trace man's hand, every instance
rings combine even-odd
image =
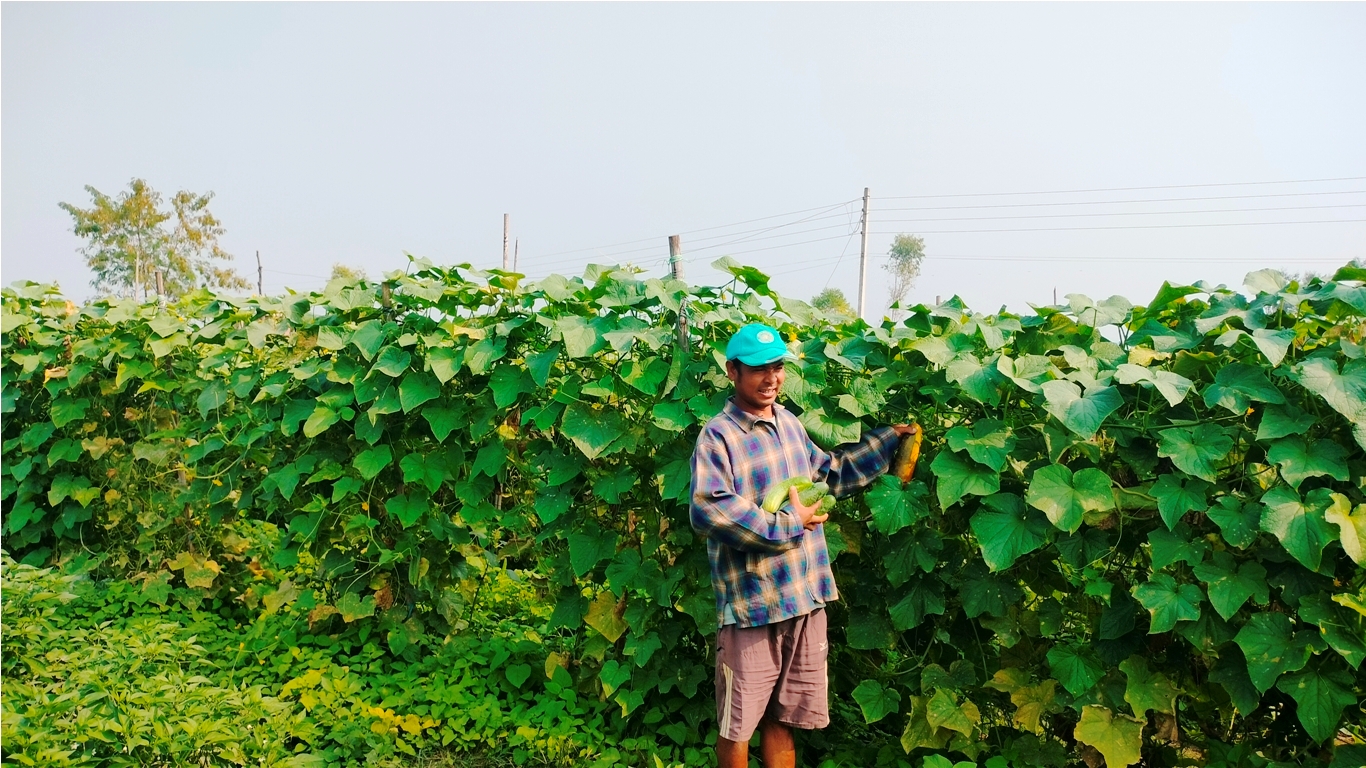
[[[800,501],[799,491],[795,487],[789,489],[789,498],[793,513],[797,516],[807,531],[814,530],[816,526],[828,520],[829,514],[817,514],[819,507],[819,502],[809,506],[803,506]]]
[[[912,424],[898,424],[891,427],[897,434],[897,435],[902,437],[914,435],[919,431],[918,425]]]

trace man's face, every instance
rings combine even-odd
[[[781,360],[761,366],[750,366],[735,360],[727,362],[727,375],[734,384],[735,397],[739,405],[747,411],[765,411],[773,405],[777,398],[785,379],[784,362]]]

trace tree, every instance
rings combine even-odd
[[[913,235],[897,234],[888,253],[888,261],[883,267],[892,274],[892,282],[889,292],[890,304],[894,304],[905,299],[920,272],[925,253],[923,239]]]
[[[161,274],[164,293],[173,299],[199,287],[245,289],[251,284],[225,263],[234,258],[220,247],[219,238],[226,232],[218,219],[207,209],[214,193],[196,194],[182,189],[171,198],[169,209],[163,208],[161,195],[140,178],[131,180],[129,189],[112,198],[91,186],[85,186],[94,206],[86,210],[64,202],[58,205],[73,218],[73,232],[88,242],[80,250],[94,275],[91,285],[100,293],[145,297],[157,289],[157,273]]]
[[[331,267],[330,280],[335,280],[341,278],[346,280],[348,284],[358,282],[367,281],[368,277],[364,269],[357,267],[351,267],[338,262]]]
[[[829,312],[833,312],[852,316],[854,312],[843,292],[837,288],[825,288],[811,300],[812,305],[818,309]]]

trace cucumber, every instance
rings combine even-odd
[[[794,477],[776,483],[769,491],[765,497],[762,506],[765,512],[773,513],[778,511],[788,500],[790,488],[795,487],[800,491],[805,490],[813,485],[811,479],[800,477]]]
[[[833,509],[836,503],[836,498],[832,495],[825,495],[820,501],[820,505],[817,513],[822,515],[827,514]]]
[[[799,501],[804,506],[810,506],[817,503],[829,494],[829,485],[823,482],[817,483],[799,493]]]

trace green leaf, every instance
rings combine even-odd
[[[895,688],[884,688],[880,682],[870,679],[865,679],[852,692],[852,697],[859,706],[867,723],[877,722],[890,714],[896,713],[899,707],[901,696],[899,691]]]
[[[413,452],[403,456],[399,463],[405,483],[418,483],[424,485],[430,493],[435,493],[441,486],[447,475],[444,458],[439,454],[424,454]]]
[[[970,525],[981,549],[984,560],[992,571],[999,571],[1011,566],[1021,557],[1040,548],[1048,541],[1050,530],[1047,519],[1037,512],[1026,508],[1024,502],[1017,494],[999,493],[983,498],[983,507],[971,518]]]
[[[442,443],[456,427],[469,423],[465,420],[466,412],[461,408],[438,406],[430,406],[422,409],[421,414],[428,423],[433,435],[437,442]]]
[[[862,378],[856,378],[849,383],[849,393],[838,395],[837,400],[841,408],[856,417],[861,417],[873,415],[879,412],[885,404],[885,400],[872,381]]]
[[[372,360],[382,347],[385,340],[385,335],[382,320],[370,320],[356,326],[350,337],[350,341],[367,361]]]
[[[827,413],[825,408],[806,409],[798,418],[813,441],[819,446],[827,450],[831,450],[843,444],[857,442],[861,436],[861,422],[850,416]]]
[[[600,562],[611,557],[615,552],[617,540],[616,534],[611,531],[602,531],[591,525],[583,531],[570,534],[568,538],[569,542],[570,561],[576,577],[582,578],[587,574]]]
[[[1151,556],[1151,568],[1155,571],[1161,570],[1177,562],[1186,562],[1193,565],[1200,563],[1209,547],[1205,541],[1191,538],[1190,529],[1185,523],[1180,523],[1170,532],[1157,527],[1149,533]]]
[[[526,366],[533,380],[538,387],[544,387],[547,383],[555,362],[559,359],[560,347],[553,347],[545,351],[527,355],[525,359]]]
[[[898,631],[905,631],[919,626],[926,617],[933,615],[943,615],[946,609],[946,605],[941,582],[931,576],[912,580],[909,586],[898,600],[888,608],[894,628]]]
[[[1291,435],[1303,435],[1313,426],[1316,420],[1314,416],[1291,404],[1269,407],[1264,410],[1258,429],[1256,439],[1260,441],[1269,441]]]
[[[1342,610],[1326,593],[1317,593],[1301,598],[1298,613],[1300,619],[1318,627],[1322,638],[1332,648],[1355,670],[1366,660],[1366,617],[1353,611]]]
[[[228,390],[226,384],[219,380],[215,380],[205,386],[196,401],[202,419],[207,419],[209,413],[226,405],[228,398]]]
[[[386,511],[398,519],[403,528],[410,527],[419,520],[429,507],[427,498],[416,494],[410,496],[406,494],[398,494],[387,501],[385,505]]]
[[[1295,338],[1295,329],[1272,330],[1268,329],[1254,329],[1251,334],[1254,343],[1274,368],[1282,362]]]
[[[1047,653],[1047,658],[1052,674],[1073,697],[1080,697],[1089,690],[1104,676],[1105,670],[1091,648],[1070,642],[1054,645]]]
[[[56,427],[62,427],[69,423],[84,418],[86,411],[90,404],[88,398],[79,398],[75,399],[62,397],[52,402],[50,409],[51,420]]]
[[[1228,693],[1233,704],[1239,714],[1246,718],[1260,706],[1261,694],[1252,683],[1248,674],[1246,663],[1241,653],[1237,650],[1231,650],[1220,655],[1208,679],[1223,686]]]
[[[1276,404],[1286,403],[1284,396],[1267,377],[1263,369],[1246,364],[1234,362],[1225,366],[1216,374],[1214,382],[1207,387],[1202,396],[1206,406],[1212,408],[1217,406],[1225,408],[1236,415],[1243,415],[1252,401]]]
[[[1311,655],[1312,651],[1308,633],[1293,634],[1290,618],[1283,613],[1255,613],[1239,631],[1234,639],[1243,652],[1246,659],[1249,678],[1260,694],[1264,693],[1272,687],[1281,675],[1303,669]]]
[[[352,464],[365,480],[371,480],[392,462],[392,449],[386,444],[376,446],[357,454],[353,460]]]
[[[1010,607],[1021,600],[1023,593],[1018,583],[999,576],[990,575],[983,563],[974,562],[966,570],[959,592],[960,601],[964,612],[969,618],[976,618],[984,614],[997,617],[1006,615]]]
[[[679,432],[691,426],[694,422],[686,403],[675,401],[657,403],[652,410],[653,423],[659,428],[674,432]]]
[[[1160,369],[1151,369],[1131,363],[1123,363],[1117,367],[1115,379],[1118,383],[1126,385],[1142,384],[1146,387],[1153,387],[1174,407],[1182,403],[1194,384],[1190,380],[1176,373]]]
[[[975,462],[965,459],[950,451],[941,451],[932,462],[931,469],[937,479],[936,488],[937,495],[941,508],[947,508],[969,495],[985,496],[998,492],[1000,488],[1000,478],[999,474]]]
[[[554,320],[554,328],[563,340],[565,351],[569,358],[576,359],[587,357],[602,349],[606,340],[601,336],[597,329],[588,319],[578,316],[570,316]]]
[[[976,423],[971,429],[965,426],[957,426],[947,432],[946,437],[951,449],[958,452],[966,451],[974,460],[999,472],[1005,467],[1010,452],[1014,449],[1016,439],[1009,428],[999,421],[987,419]]]
[[[1075,532],[1081,525],[1084,513],[1091,511],[1103,511],[1115,508],[1110,478],[1098,469],[1086,468],[1074,473],[1066,466],[1055,464],[1038,469],[1034,474],[1026,494],[1026,500],[1030,505],[1043,511],[1056,528],[1068,532]]]
[[[502,358],[506,354],[507,336],[487,336],[478,342],[466,348],[463,358],[463,362],[474,375],[481,375],[488,372],[493,363]]]
[[[1104,706],[1088,705],[1082,708],[1081,718],[1074,730],[1074,738],[1079,742],[1093,747],[1104,757],[1107,768],[1121,768],[1138,762],[1141,758],[1143,721],[1114,713]]]
[[[332,351],[344,349],[349,343],[351,334],[345,329],[329,326],[318,327],[317,347]]]
[[[1217,503],[1206,511],[1207,516],[1218,525],[1225,541],[1240,549],[1246,549],[1255,541],[1261,529],[1260,525],[1262,510],[1261,504],[1249,503],[1245,504],[1234,496],[1223,496],[1218,499]]]
[[[881,650],[891,648],[897,640],[887,617],[879,610],[865,610],[853,613],[850,617],[846,636],[848,647],[858,650]]]
[[[1204,423],[1192,428],[1173,428],[1161,431],[1157,455],[1170,459],[1177,468],[1187,473],[1211,482],[1216,481],[1216,464],[1231,452],[1233,439],[1225,428],[1212,424]]]
[[[408,370],[411,362],[411,355],[397,346],[391,345],[383,348],[379,354],[378,358],[372,367],[372,371],[378,371],[390,377],[398,377]]]
[[[872,514],[872,521],[874,529],[885,535],[891,535],[928,516],[930,511],[926,502],[928,490],[923,482],[915,481],[903,488],[900,480],[888,473],[878,478],[867,492],[865,498]]]
[[[995,364],[985,365],[970,353],[964,353],[947,364],[945,371],[947,381],[958,384],[962,392],[972,400],[990,406],[998,406],[1001,398],[999,385],[1005,378],[999,371]]]
[[[1266,569],[1256,561],[1245,562],[1239,566],[1227,551],[1214,552],[1211,562],[1198,565],[1194,568],[1195,576],[1206,583],[1209,600],[1217,612],[1225,619],[1230,619],[1247,600],[1254,599],[1258,605],[1266,605],[1269,599],[1269,590],[1266,580]]]
[[[313,438],[320,434],[340,420],[341,415],[338,411],[319,405],[314,410],[304,423],[303,433],[306,438]]]
[[[561,424],[562,430],[588,459],[594,459],[601,455],[606,455],[613,452],[607,449],[626,432],[626,426],[620,412],[615,410],[595,410],[593,406],[576,400],[566,408]]]
[[[1318,570],[1324,548],[1338,537],[1338,530],[1326,520],[1326,511],[1335,508],[1344,513],[1351,506],[1346,497],[1323,488],[1313,489],[1303,501],[1296,491],[1285,486],[1275,486],[1260,499],[1264,507],[1261,518],[1261,529],[1279,538],[1286,551],[1311,570]]]
[[[1339,539],[1346,554],[1360,566],[1366,567],[1366,504],[1356,506],[1354,510],[1349,511],[1348,505],[1335,503],[1325,513],[1325,520],[1339,528]]]
[[[346,623],[351,623],[361,618],[372,617],[375,613],[376,603],[373,595],[366,595],[363,599],[357,593],[351,592],[344,594],[334,605]]]
[[[1149,634],[1159,634],[1171,631],[1179,621],[1194,621],[1200,618],[1204,596],[1199,587],[1189,584],[1178,584],[1169,574],[1155,574],[1147,582],[1133,588],[1133,594],[1150,613],[1152,617]]]
[[[1322,743],[1335,734],[1344,708],[1356,705],[1357,697],[1352,691],[1354,687],[1352,676],[1325,664],[1283,678],[1277,685],[1278,689],[1295,699],[1297,716],[1304,729],[1315,742]]]
[[[521,369],[510,365],[499,365],[494,371],[490,379],[490,387],[493,392],[495,405],[499,408],[506,408],[516,402],[519,395],[534,391],[535,387],[529,375]]]
[[[440,393],[440,384],[434,375],[423,372],[412,372],[405,375],[399,386],[399,397],[401,406],[404,412],[408,413],[422,404],[438,397]]]
[[[1354,423],[1359,423],[1366,419],[1366,359],[1352,360],[1339,372],[1335,361],[1331,358],[1317,357],[1306,360],[1292,369],[1296,380],[1306,389],[1324,399],[1330,407]]]
[[[1180,688],[1169,680],[1164,674],[1150,672],[1146,659],[1140,656],[1132,656],[1118,666],[1125,675],[1127,682],[1124,697],[1138,718],[1144,718],[1148,710],[1172,715],[1176,715],[1176,699],[1181,692]]]
[[[1047,403],[1046,409],[1069,430],[1086,440],[1091,439],[1108,416],[1123,405],[1123,398],[1117,389],[1110,387],[1092,387],[1082,396],[1080,388],[1074,383],[1064,380],[1052,380],[1041,384]]]
[[[1347,481],[1350,477],[1346,462],[1346,450],[1339,444],[1329,439],[1317,439],[1307,443],[1303,437],[1295,436],[1277,440],[1267,452],[1268,461],[1279,466],[1282,476],[1296,490],[1303,481],[1312,477],[1327,476],[1340,481]]]
[[[1202,480],[1191,478],[1184,478],[1171,474],[1162,474],[1148,492],[1158,501],[1158,508],[1164,522],[1169,530],[1174,528],[1184,514],[1191,511],[1204,511],[1208,507],[1206,497],[1210,484]]]
[[[469,469],[472,477],[483,474],[492,477],[496,477],[501,469],[505,466],[507,459],[507,446],[500,440],[495,440],[480,448],[475,460]]]
[[[68,497],[76,498],[76,495],[91,488],[90,480],[82,475],[78,477],[63,473],[52,480],[47,495],[49,506],[55,507]],[[81,505],[86,507],[90,501],[86,501]]]
[[[939,689],[930,699],[926,713],[926,720],[933,729],[943,728],[958,732],[968,736],[972,734],[976,723],[980,720],[980,713],[975,705],[970,700],[960,706],[953,695],[945,689]]]
[[[437,347],[428,349],[426,358],[427,364],[440,383],[444,384],[454,378],[462,364],[462,356],[456,349],[449,347]]]

